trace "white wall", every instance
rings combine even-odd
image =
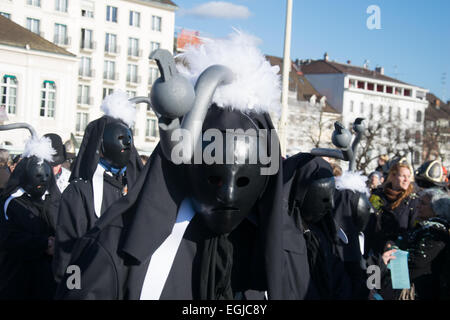
[[[54,0],[41,0],[41,9],[26,4],[26,0],[14,1],[0,0],[0,11],[10,13],[13,21],[25,27],[27,16],[41,20],[41,31],[46,39],[53,42],[55,22],[67,25],[67,31],[71,41],[69,46],[61,46],[79,58],[83,56],[91,57],[91,64],[95,74],[92,79],[78,79],[78,83],[90,86],[90,95],[92,99],[92,104],[88,106],[78,106],[77,101],[78,86],[76,85],[74,98],[65,102],[70,105],[73,111],[72,116],[75,122],[76,112],[89,112],[89,122],[103,115],[100,108],[104,88],[121,89],[125,91],[136,91],[137,96],[148,96],[151,89],[148,83],[150,65],[156,66],[155,62],[150,62],[148,58],[150,53],[150,41],[160,42],[162,48],[172,52],[174,43],[175,14],[172,8],[155,2],[145,3],[141,1],[127,0],[91,0],[95,5],[94,18],[81,17],[80,0],[69,0],[68,12],[64,13],[54,10]],[[153,150],[158,140],[145,138],[145,118],[156,117],[152,112],[148,113],[146,105],[142,104],[137,106],[137,114],[135,144],[137,148],[147,154]],[[117,34],[117,43],[121,51],[114,57],[106,56],[104,52],[105,36],[107,32]],[[93,40],[96,44],[95,50],[90,53],[80,50],[81,28],[93,30]],[[104,60],[111,60],[116,62],[116,72],[120,76],[117,81],[105,83],[103,79]],[[128,37],[139,38],[139,48],[142,52],[142,56],[132,60],[128,58]],[[134,85],[127,84],[126,80],[128,63],[138,65],[138,76],[141,83]],[[118,7],[118,22],[114,23],[106,21],[106,5]],[[129,10],[140,12],[140,28],[129,25]],[[162,20],[162,28],[161,32],[151,30],[152,15],[160,16]]]
[[[75,106],[71,101],[76,100],[77,62],[76,58],[57,54],[53,54],[0,45],[0,78],[7,74],[16,76],[18,83],[16,115],[8,115],[9,120],[4,123],[26,122],[32,125],[39,135],[51,132],[59,134],[64,141],[70,139],[70,132],[75,130]],[[56,85],[56,97],[55,118],[45,118],[40,116],[41,87],[44,80],[54,81]],[[26,139],[30,136],[27,130],[0,131],[0,143],[7,141],[13,142],[18,149],[22,148]]]

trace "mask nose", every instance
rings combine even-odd
[[[218,202],[226,206],[232,206],[233,203],[235,199],[235,195],[236,189],[234,184],[230,181],[225,181],[219,188],[217,191],[217,195],[216,197]]]
[[[128,147],[130,146],[132,141],[132,137],[128,135],[126,135],[123,140],[123,145]]]

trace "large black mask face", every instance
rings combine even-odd
[[[50,165],[46,162],[39,163],[39,159],[32,157],[27,163],[25,172],[22,183],[22,188],[33,198],[38,198],[42,197],[48,188],[51,176],[51,169]]]
[[[204,222],[210,230],[217,234],[226,234],[232,231],[248,216],[256,202],[264,190],[268,176],[261,175],[261,170],[262,166],[259,161],[249,161],[257,150],[258,144],[257,139],[251,139],[248,143],[237,142],[234,144],[224,146],[223,164],[196,164],[187,166],[187,174],[190,181],[192,203],[196,211],[202,218]],[[233,155],[234,161],[230,164],[225,164],[226,154]],[[266,153],[265,148],[262,143],[260,146]],[[205,151],[206,144],[203,148]]]
[[[333,176],[328,178],[322,178],[314,181],[309,185],[300,209],[301,215],[305,222],[310,223],[315,223],[319,221],[327,214],[331,214],[334,207],[334,199],[335,181]]]
[[[103,157],[114,167],[120,169],[126,166],[130,158],[131,152],[131,147],[133,143],[133,139],[131,131],[125,124],[118,122],[115,122],[106,124],[103,135],[103,142],[102,147]]]

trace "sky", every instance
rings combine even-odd
[[[384,66],[385,74],[403,81],[429,90],[445,101],[450,99],[450,20],[448,16],[450,12],[450,0],[293,0],[292,22],[291,59],[322,59],[326,51],[330,59],[345,64],[349,59],[352,65],[362,66],[367,59],[370,69]],[[188,0],[171,0],[179,6],[175,18],[176,31],[187,29],[199,31],[204,37],[225,37],[236,28],[256,36],[261,40],[260,49],[266,55],[283,57],[287,0],[244,0],[222,1]],[[379,15],[374,11],[367,9],[373,5],[377,6]]]

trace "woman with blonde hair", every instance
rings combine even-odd
[[[418,198],[413,180],[413,172],[410,165],[402,159],[392,165],[390,169],[385,183],[373,191],[370,200],[375,209],[375,212],[371,226],[373,235],[373,239],[368,239],[367,244],[372,246],[371,249],[376,253],[382,253],[387,241],[391,241],[395,242],[407,232],[414,227],[414,223],[417,215]]]
[[[368,260],[372,262],[381,266],[385,265],[382,261],[382,257],[385,252],[396,246],[401,248],[401,244],[407,237],[407,233],[413,229],[418,212],[418,207],[419,199],[416,193],[416,188],[413,182],[413,171],[408,163],[405,160],[401,159],[391,165],[385,183],[373,191],[371,196],[370,201],[375,209],[374,215],[372,216],[365,233],[365,253]],[[382,288],[388,289],[383,294],[384,299],[397,299],[401,291],[397,290],[393,290],[391,286],[382,284]]]

